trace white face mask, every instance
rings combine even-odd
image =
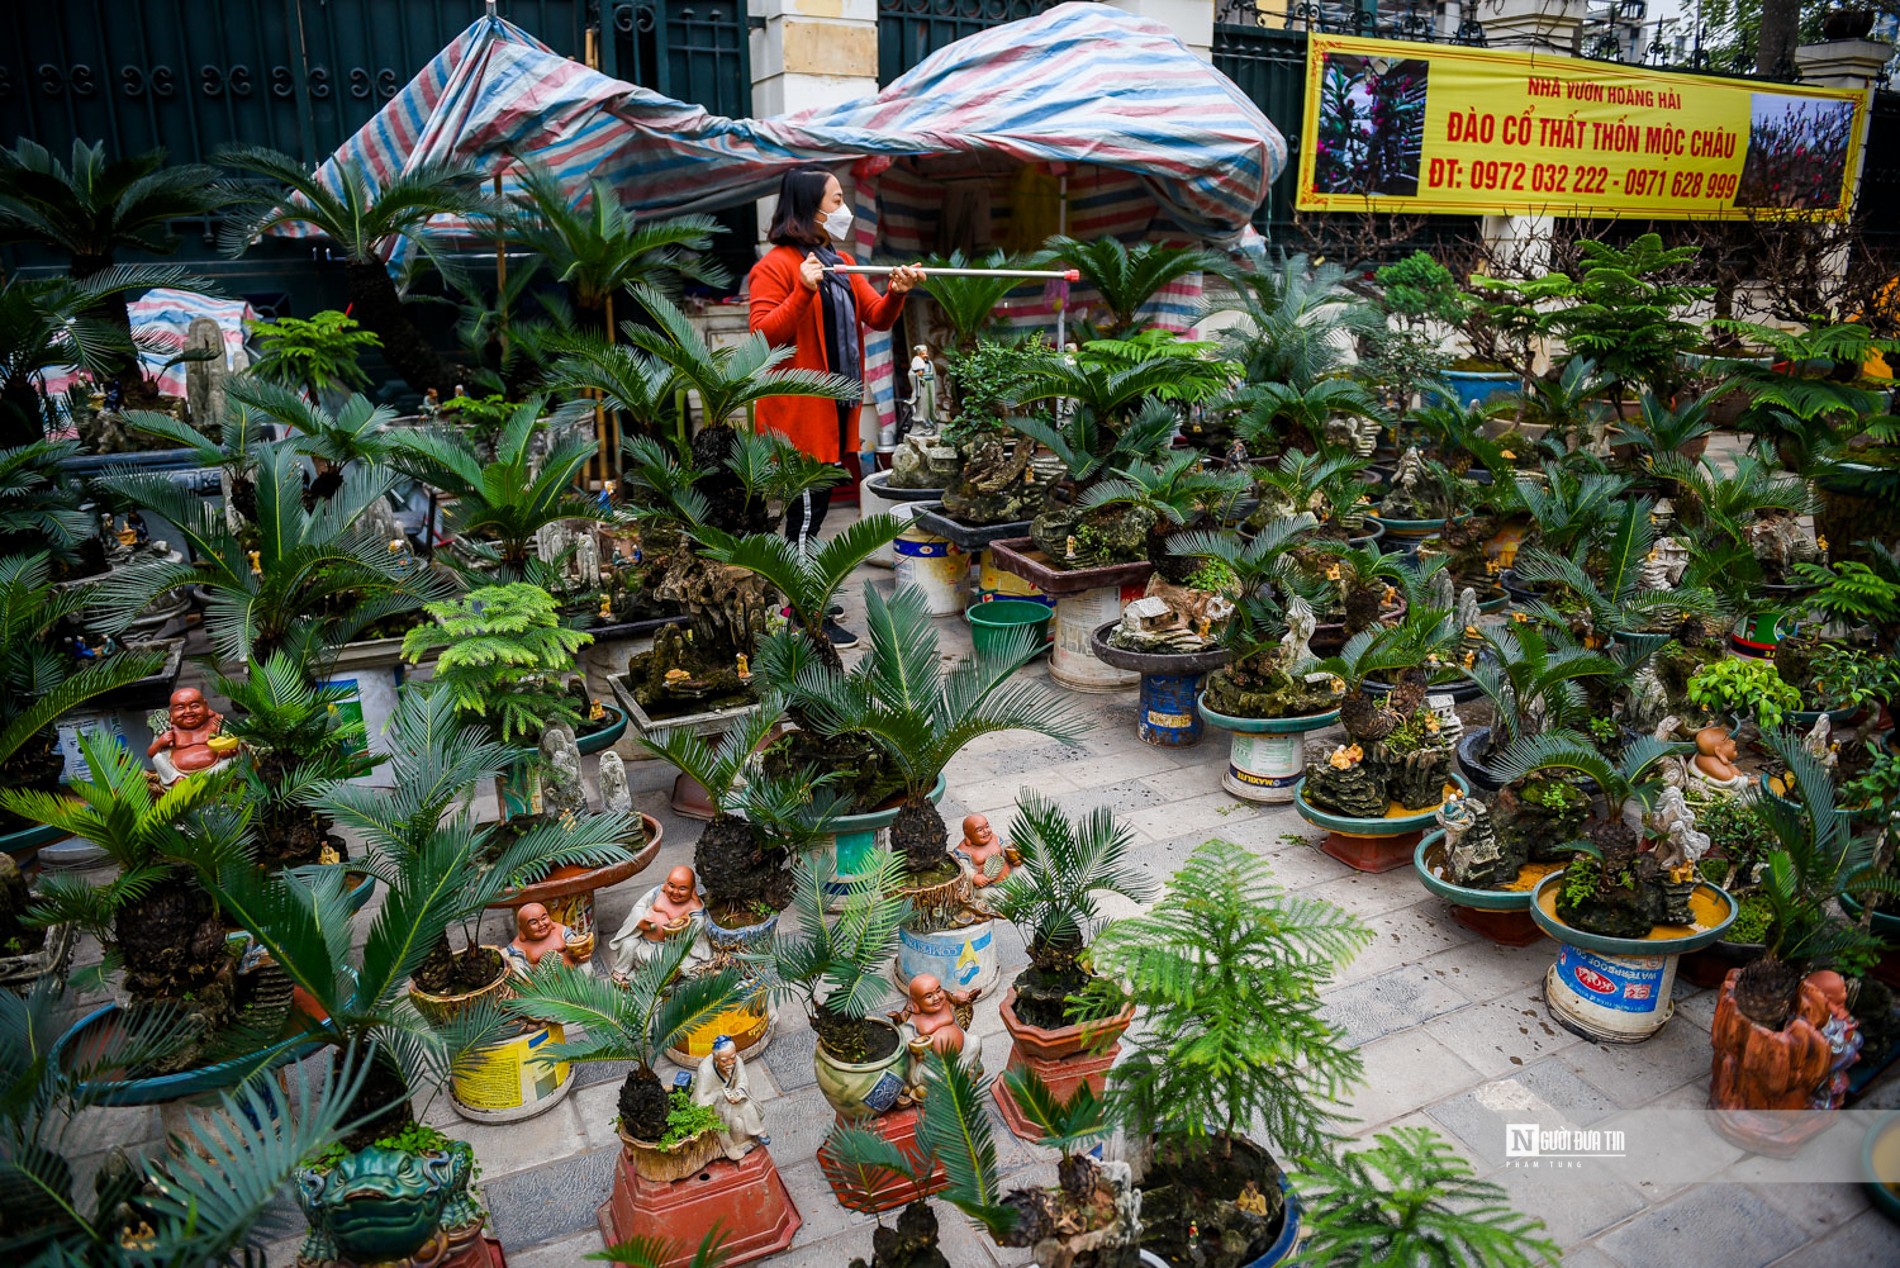
[[[842,207],[824,215],[821,220],[828,233],[834,241],[842,242],[847,239],[853,220],[853,216],[850,210]]]

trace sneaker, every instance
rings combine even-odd
[[[841,649],[855,647],[859,642],[859,636],[828,618],[824,624],[824,631],[827,638],[834,647]]]
[[[836,618],[841,617],[844,613],[844,608],[841,604],[833,603],[826,610],[827,616],[831,618]]]

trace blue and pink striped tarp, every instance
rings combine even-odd
[[[1288,153],[1282,135],[1237,86],[1183,45],[1165,26],[1099,3],[1068,3],[1037,16],[981,32],[938,51],[873,97],[766,120],[731,120],[613,79],[557,55],[503,18],[484,17],[459,36],[320,169],[319,176],[337,183],[351,166],[373,183],[432,162],[465,162],[487,173],[504,170],[520,155],[544,163],[578,190],[593,178],[611,183],[630,210],[643,215],[713,210],[767,195],[788,167],[910,155],[992,153],[1027,162],[1095,165],[1136,178],[1180,230],[1227,246],[1238,244]]]

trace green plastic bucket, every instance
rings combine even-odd
[[[968,607],[964,613],[970,626],[974,651],[980,657],[1002,654],[1010,637],[1008,631],[1033,626],[1039,643],[1046,643],[1052,609],[1044,603],[1017,599],[992,599]]]

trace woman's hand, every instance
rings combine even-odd
[[[800,267],[799,278],[804,288],[816,292],[823,277],[824,266],[815,253],[808,253]]]
[[[888,279],[888,292],[897,295],[905,294],[925,279],[925,271],[921,266],[905,265],[894,268]]]

